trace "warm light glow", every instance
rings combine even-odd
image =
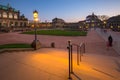
[[[35,18],[34,21],[38,21],[38,18]]]
[[[33,13],[34,18],[38,18],[38,13]]]
[[[13,17],[12,13],[9,13],[9,18],[13,18]]]
[[[113,28],[113,26],[110,27]]]
[[[34,27],[34,25],[31,26]]]
[[[94,27],[94,24],[92,24],[92,27]]]
[[[117,27],[120,28],[120,26]]]
[[[105,20],[104,23],[105,24],[106,24]]]
[[[5,12],[3,12],[3,18],[7,18],[7,13]]]
[[[36,10],[34,11],[33,12],[34,21],[38,21],[38,13]]]
[[[88,28],[88,26],[85,27]]]
[[[17,14],[14,14],[14,19],[17,19],[18,18]]]

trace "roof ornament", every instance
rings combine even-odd
[[[92,12],[93,17],[94,16],[94,12]]]
[[[8,2],[7,7],[10,8],[10,4]]]

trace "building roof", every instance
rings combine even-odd
[[[93,12],[92,15],[89,15],[85,18],[98,18]]]
[[[93,12],[92,15],[88,15],[86,18],[86,22],[97,22],[101,21]]]
[[[120,22],[120,15],[116,16],[114,16],[109,18],[107,21],[110,22],[118,22],[116,21]]]
[[[11,9],[11,10],[15,12],[19,12],[19,10],[17,10],[14,8],[13,8],[8,4],[7,6],[3,5],[0,4],[0,9],[7,10]]]
[[[54,22],[64,22],[64,20],[59,18],[55,18],[51,21]]]

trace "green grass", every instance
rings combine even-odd
[[[31,45],[29,44],[3,44],[5,45],[0,45],[0,49],[9,48],[31,48]]]
[[[87,32],[83,31],[73,31],[59,30],[41,30],[37,31],[37,34],[40,35],[49,35],[62,36],[86,36],[87,34]],[[34,31],[30,31],[28,32],[23,32],[23,34],[34,34]]]

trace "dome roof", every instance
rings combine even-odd
[[[92,15],[88,15],[86,18],[86,22],[99,22],[100,21],[96,15],[95,16],[93,12]]]
[[[85,18],[98,18],[93,12],[92,15],[89,15]]]

